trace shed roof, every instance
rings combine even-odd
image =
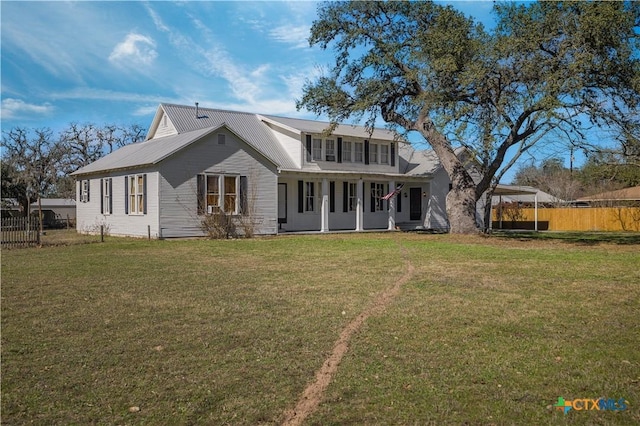
[[[336,128],[330,133],[333,135],[350,137],[365,138],[394,141],[399,139],[399,136],[394,132],[387,129],[375,128],[370,132],[365,126],[345,124],[338,124]],[[271,120],[282,124],[288,127],[299,130],[301,132],[309,134],[321,134],[330,126],[330,122],[303,119],[282,117],[269,115],[262,115]]]

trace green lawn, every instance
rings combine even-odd
[[[583,243],[516,238],[491,238],[389,233],[300,236],[224,241],[154,241],[108,238],[105,243],[74,244],[71,237],[64,244],[36,249],[2,250],[2,424],[279,424],[329,355],[342,329],[406,272],[407,259],[416,272],[382,313],[370,316],[354,337],[317,411],[306,420],[312,424],[637,424],[640,419],[640,250],[639,244]],[[566,415],[552,407],[561,395],[566,399],[624,398],[629,406],[623,411],[571,411]]]

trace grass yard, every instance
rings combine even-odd
[[[372,315],[352,337],[348,349],[319,406],[304,424],[639,424],[640,411],[640,245],[513,238],[388,233],[297,236],[231,241],[152,241],[110,238],[104,243],[74,244],[71,237],[64,244],[35,249],[2,250],[2,424],[280,424],[328,356],[342,330],[405,272],[409,261],[416,271],[382,313]],[[571,411],[566,415],[553,407],[560,396],[567,400],[602,397],[627,400],[624,411]]]

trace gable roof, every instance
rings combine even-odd
[[[151,139],[133,144],[126,145],[71,174],[72,175],[79,175],[111,170],[125,169],[142,166],[156,164],[169,156],[208,134],[220,128],[207,128],[196,130],[189,132],[155,139]]]
[[[127,169],[156,164],[193,143],[223,127],[228,129],[272,163],[282,169],[299,169],[297,163],[284,148],[277,138],[272,126],[278,126],[295,134],[309,133],[321,134],[331,124],[326,122],[207,108],[163,103],[159,105],[145,141],[125,146],[74,172],[74,176],[113,170]],[[331,133],[337,136],[353,137],[395,141],[400,140],[396,133],[386,129],[374,129],[371,134],[364,126],[341,124]],[[431,174],[440,164],[432,153],[425,151],[406,163],[404,169],[401,162],[401,173],[418,176]],[[154,137],[163,116],[167,117],[176,133],[166,136]],[[406,144],[399,143],[399,147]]]

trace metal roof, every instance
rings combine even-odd
[[[316,121],[206,108],[198,108],[196,113],[196,107],[172,104],[160,104],[154,123],[163,111],[179,134],[150,139],[123,147],[76,171],[71,175],[80,175],[112,170],[125,169],[155,164],[159,162],[212,132],[223,127],[227,128],[277,166],[283,169],[300,169],[278,140],[273,130],[265,121],[276,122],[287,128],[305,133],[320,134],[329,126],[328,122]],[[409,151],[404,151],[405,144],[400,143],[400,172],[413,176],[429,175],[439,167],[440,163],[431,151],[416,151],[409,146]],[[341,136],[387,140],[398,140],[398,134],[385,129],[376,129],[370,134],[364,126],[359,126],[340,124],[332,134]]]
[[[147,165],[155,164],[211,132],[216,130],[216,128],[207,128],[181,134],[148,140],[124,146],[71,174],[78,175],[110,170],[123,169]]]
[[[385,129],[375,128],[371,134],[364,126],[344,124],[338,124],[331,134],[337,136],[354,137],[368,139],[374,139],[394,141],[400,139],[396,132]],[[308,134],[321,134],[330,126],[329,122],[292,118],[274,116],[270,115],[262,115],[269,119],[280,123]]]
[[[179,133],[205,128],[219,127],[223,124],[235,133],[247,143],[252,146],[275,164],[281,167],[295,167],[295,163],[276,138],[272,130],[262,122],[257,114],[205,108],[198,108],[198,113],[196,118],[196,107],[171,104],[161,104],[161,106]]]
[[[435,154],[433,150],[417,150],[411,145],[407,143],[399,143],[399,171],[409,176],[427,176],[432,174],[438,170],[442,165]]]

